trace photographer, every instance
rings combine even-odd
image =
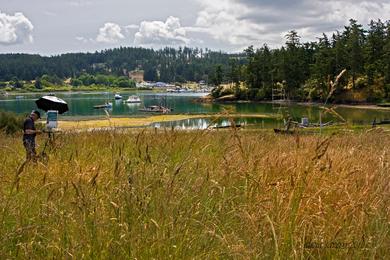
[[[39,111],[35,110],[33,110],[29,116],[25,119],[23,126],[24,133],[23,138],[23,144],[26,150],[26,159],[29,160],[33,159],[34,160],[36,159],[35,140],[36,134],[40,134],[41,132],[40,130],[36,130],[35,126],[35,122],[39,119],[40,119],[40,115]]]

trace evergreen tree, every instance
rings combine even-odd
[[[286,48],[282,53],[283,58],[282,63],[283,78],[286,83],[286,87],[287,95],[293,98],[297,91],[300,86],[303,82],[304,74],[303,76],[304,64],[304,58],[302,50],[302,46],[300,42],[300,38],[296,31],[292,30],[285,36],[287,40],[286,43]]]
[[[363,46],[365,39],[364,30],[362,29],[362,25],[358,24],[356,20],[350,19],[350,25],[345,27],[345,31],[344,34],[346,38],[346,49],[348,56],[348,69],[350,70],[352,78],[352,85],[355,89],[355,81],[357,76],[363,72],[363,66],[364,62],[363,55]]]
[[[327,36],[324,33],[322,38],[319,38],[319,42],[316,46],[316,52],[314,55],[314,62],[311,68],[311,78],[315,85],[314,87],[317,92],[325,94],[328,87],[328,82],[330,78],[334,78],[335,70],[334,50],[333,50],[330,42]]]
[[[365,70],[369,80],[369,84],[372,84],[375,77],[380,77],[384,75],[385,62],[384,57],[384,53],[386,30],[385,32],[386,27],[384,23],[379,20],[377,22],[371,21],[369,25],[370,27],[368,31],[367,40],[365,47]]]

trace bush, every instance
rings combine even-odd
[[[304,100],[311,101],[320,100],[322,96],[323,89],[325,89],[324,83],[316,79],[310,79],[306,81],[303,87],[303,91],[301,99]]]
[[[136,87],[135,82],[131,80],[130,80],[126,77],[122,76],[122,77],[117,78],[115,82],[113,83],[117,86],[121,88],[131,88]]]
[[[221,86],[216,86],[218,87],[214,87],[211,91],[211,94],[213,98],[217,98],[221,96],[221,92],[222,88]]]
[[[259,89],[258,89],[256,93],[255,91],[255,100],[259,100],[257,101],[263,100],[267,100],[271,99],[272,95],[272,90],[270,88],[264,87]]]
[[[42,83],[43,85],[43,81],[44,82],[49,85],[55,85],[60,86],[64,85],[64,83],[62,79],[61,79],[56,75],[46,75],[46,74],[41,77]]]
[[[238,100],[248,100],[249,93],[247,88],[242,88],[240,89],[239,89],[238,93],[237,91],[235,95]]]
[[[25,84],[23,88],[25,90],[31,92],[37,91],[38,89],[34,87],[36,86],[32,85],[29,85]]]
[[[370,102],[379,102],[386,98],[386,91],[383,77],[378,77],[373,80],[372,84],[367,87],[367,101]]]
[[[0,130],[5,132],[7,134],[13,134],[23,129],[23,125],[24,117],[11,112],[0,111]]]
[[[78,79],[73,79],[72,77],[71,81],[71,85],[75,87],[82,86],[83,84],[83,82],[82,81]]]
[[[384,87],[385,94],[385,98],[389,100],[390,100],[390,84],[386,84]]]

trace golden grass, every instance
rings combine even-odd
[[[373,131],[369,133],[320,136],[278,136],[268,133],[253,131],[238,131],[234,129],[220,132],[201,131],[187,132],[143,130],[62,134],[58,136],[47,163],[28,164],[22,169],[24,153],[19,137],[1,136],[0,141],[2,163],[0,167],[0,258],[79,258],[196,259],[233,258],[244,259],[267,258],[341,259],[384,258],[390,254],[390,137],[386,132]]]

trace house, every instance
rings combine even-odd
[[[128,74],[129,78],[133,80],[138,83],[143,82],[144,80],[144,71],[142,70],[133,70],[135,71],[130,71]]]

